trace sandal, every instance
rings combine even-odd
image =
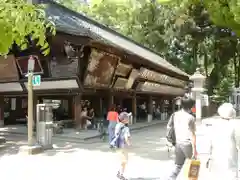
[[[121,179],[122,177],[122,173],[121,175],[120,171],[118,171],[117,176],[117,178]]]
[[[127,180],[127,178],[125,178],[122,174],[120,179],[123,180]]]
[[[128,180],[123,176],[124,175],[119,172],[121,171],[118,171],[117,175],[117,179],[118,178],[121,180]]]

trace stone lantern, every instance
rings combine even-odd
[[[200,69],[198,68],[197,68],[195,73],[190,77],[190,80],[194,81],[193,82],[193,86],[192,91],[194,95],[193,96],[194,100],[195,98],[196,116],[196,120],[199,121],[201,120],[202,114],[202,110],[201,97],[201,93],[205,91],[204,87],[205,79],[207,78],[200,73]]]

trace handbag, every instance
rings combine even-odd
[[[201,164],[200,160],[196,159],[186,159],[183,166],[181,171],[183,172],[178,175],[180,175],[180,179],[189,180],[198,180],[200,170],[200,166]]]

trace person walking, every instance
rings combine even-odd
[[[116,125],[118,122],[118,111],[117,113],[115,105],[111,105],[111,106],[108,112],[107,117],[108,122],[109,121],[108,127],[109,141],[109,145],[114,137],[114,134]]]
[[[210,174],[208,179],[231,180],[238,180],[238,151],[240,143],[240,123],[238,119],[234,120],[234,118],[236,115],[236,111],[231,103],[223,103],[218,109],[219,118],[209,119],[212,123],[211,132],[208,137],[209,137],[209,146],[210,154],[208,162],[208,166]]]
[[[124,112],[121,112],[119,116],[119,121],[116,126],[115,129],[115,137],[118,137],[117,144],[117,153],[119,154],[120,162],[120,169],[117,174],[117,177],[122,180],[127,180],[124,175],[127,163],[128,163],[128,148],[130,145],[130,131],[128,126],[127,125],[129,122],[129,117],[128,113]]]
[[[168,179],[169,180],[176,180],[184,164],[186,159],[189,159],[193,157],[197,158],[196,141],[196,134],[195,136],[196,127],[195,118],[189,113],[193,105],[193,100],[188,97],[183,97],[181,100],[182,109],[172,114],[170,118],[168,123],[167,128],[172,128],[174,129],[175,137],[176,142],[174,143],[175,149],[175,165]]]

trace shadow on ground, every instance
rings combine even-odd
[[[170,149],[165,145],[167,144],[165,138],[163,138],[165,132],[160,130],[157,126],[156,128],[151,128],[151,131],[139,132],[134,134],[132,138],[132,145],[129,149],[129,152],[134,155],[139,157],[146,158],[152,160],[156,160],[167,161],[171,159],[173,154],[171,149]],[[65,153],[69,154],[71,153],[75,153],[81,150],[98,151],[109,153],[113,152],[109,147],[107,142],[100,141],[95,143],[90,144],[66,142],[60,141],[53,144],[53,149],[47,150],[44,153],[44,155],[53,156],[59,153]],[[25,136],[21,136],[17,135],[16,137],[6,137],[7,143],[1,148],[0,146],[0,156],[17,154],[20,146],[27,144],[27,139]]]
[[[0,145],[0,157],[10,155],[18,154],[19,150],[20,145],[21,147],[21,142],[8,141],[5,143]],[[22,144],[23,145],[26,143]]]
[[[43,179],[53,173],[49,170],[53,167],[59,166],[57,171],[62,172],[67,170],[76,172],[82,169],[81,173],[81,177],[104,177],[108,180],[114,179],[116,175],[114,171],[116,170],[116,174],[119,167],[118,155],[115,151],[110,149],[107,142],[100,141],[96,143],[89,144],[73,143],[74,142],[55,141],[52,149],[44,151],[44,153],[33,156],[27,156],[18,151],[20,147],[27,144],[27,136],[22,136],[10,137],[6,137],[7,142],[4,146],[0,147],[0,154],[1,164],[16,162],[15,164],[11,164],[13,168],[18,169],[20,163],[23,170],[32,168],[32,172],[35,172],[34,167],[30,166],[25,162],[35,162],[43,165],[44,173],[39,176]],[[168,153],[168,149],[166,145],[166,141],[164,137],[165,132],[151,127],[151,130],[137,133],[134,133],[132,139],[132,145],[129,149],[129,170],[125,175],[131,180],[163,180],[168,173],[168,168],[173,164],[169,156],[173,153]],[[67,179],[67,174],[63,173],[60,179]],[[24,175],[24,171],[19,171],[19,177]],[[71,165],[79,162],[77,167]],[[87,167],[94,167],[94,173],[92,173],[92,169]],[[7,167],[4,172],[7,177]],[[14,174],[12,174],[10,179],[13,179]],[[106,171],[111,171],[110,173],[106,173]]]
[[[130,153],[143,158],[147,158],[153,160],[162,160],[160,161],[168,160],[172,158],[173,158],[173,148],[167,146],[167,142],[166,142],[165,138],[155,138],[157,137],[152,138],[152,136],[148,136],[150,137],[142,137],[140,140],[136,138],[132,140],[132,146],[128,149],[129,153]],[[92,144],[77,144],[69,142],[64,142],[66,143],[58,143],[55,145],[53,150],[46,151],[46,155],[50,156],[54,156],[57,153],[61,152],[68,153],[72,153],[76,152],[81,149],[92,151],[112,152],[114,152],[114,151],[110,149],[107,142],[100,142]]]

